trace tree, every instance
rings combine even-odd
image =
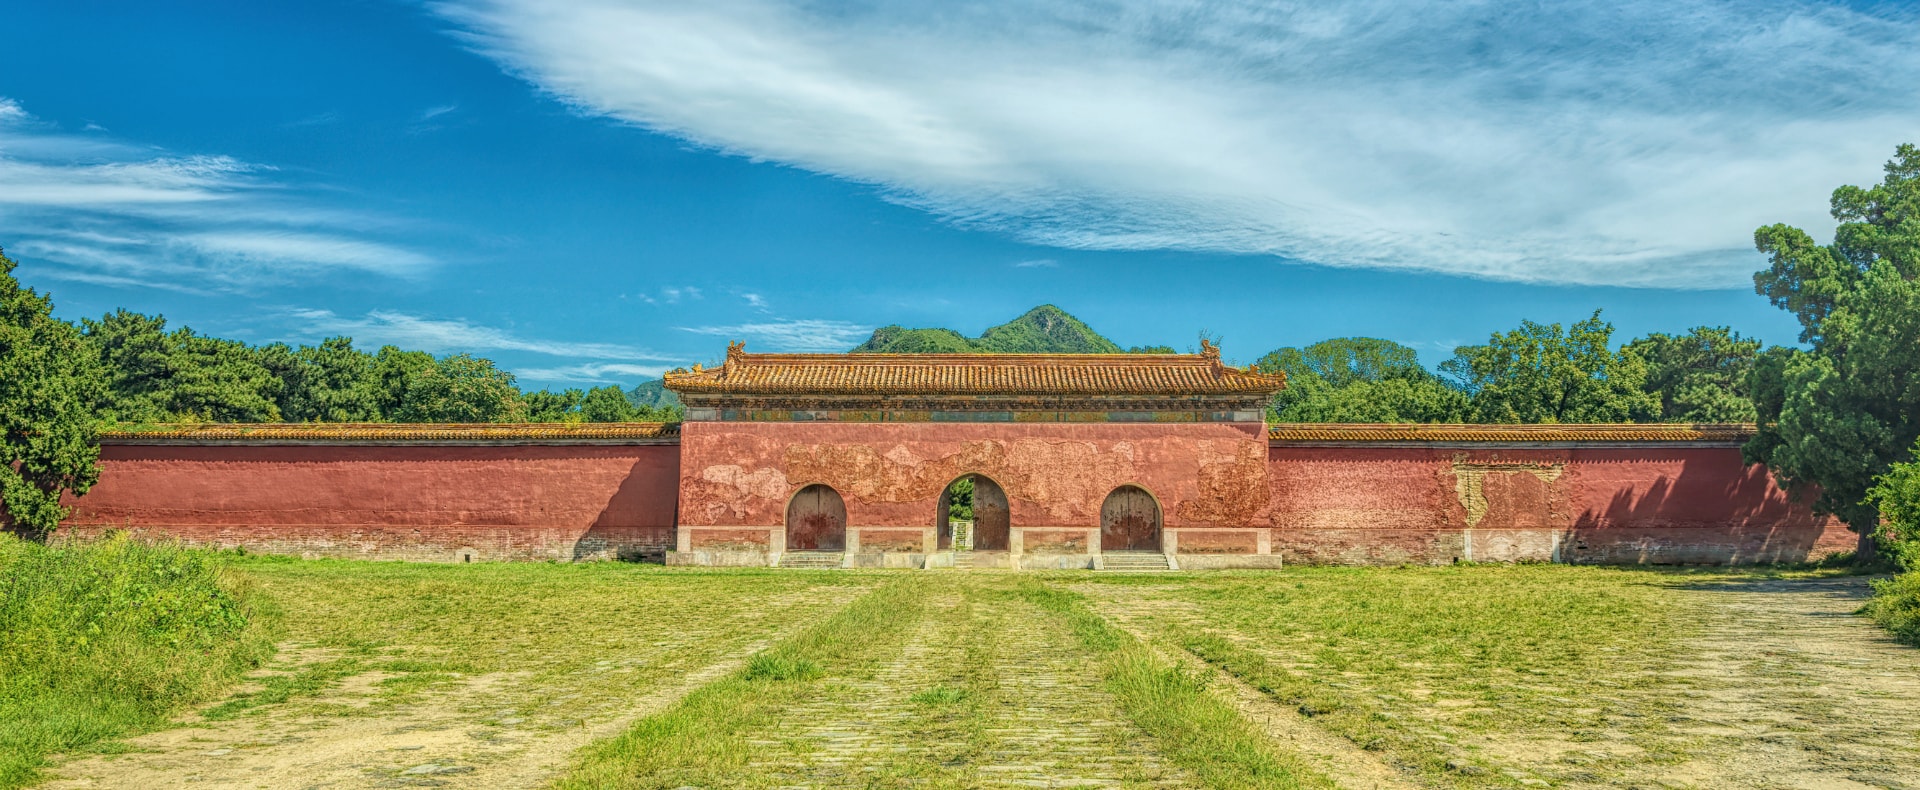
[[[1487,345],[1461,347],[1442,367],[1471,398],[1471,419],[1483,423],[1548,423],[1623,422],[1649,420],[1660,412],[1660,400],[1644,389],[1648,374],[1646,361],[1630,348],[1614,353],[1609,346],[1613,326],[1601,320],[1599,310],[1590,317],[1569,327],[1525,321],[1515,331],[1494,334]]]
[[[381,415],[375,357],[352,347],[351,338],[334,337],[323,340],[319,346],[302,346],[296,350],[277,343],[258,349],[263,364],[281,378],[284,384],[278,404],[283,420],[302,422],[349,422],[377,420]]]
[[[1761,430],[1744,448],[1749,461],[1766,463],[1785,486],[1811,482],[1821,489],[1815,508],[1838,516],[1861,536],[1859,556],[1864,562],[1874,554],[1872,535],[1880,523],[1879,506],[1867,496],[1874,483],[1920,439],[1920,280],[1920,148],[1902,144],[1886,167],[1883,183],[1870,188],[1842,186],[1833,193],[1830,212],[1838,224],[1832,245],[1819,246],[1803,230],[1778,224],[1756,230],[1755,247],[1769,256],[1769,267],[1754,276],[1756,291],[1798,318],[1808,350],[1770,349],[1755,362],[1749,381]]]
[[[1756,414],[1748,390],[1748,377],[1761,347],[1760,341],[1743,338],[1728,327],[1696,327],[1684,335],[1651,334],[1628,343],[1626,348],[1640,355],[1648,364],[1647,390],[1661,397],[1660,420],[1668,422],[1733,423],[1753,422]]]
[[[86,340],[106,370],[109,395],[103,416],[113,421],[134,422],[187,419],[229,422],[261,422],[281,419],[276,401],[282,389],[280,377],[266,367],[255,351],[241,342],[199,335],[187,327],[167,333],[165,317],[143,315],[122,309],[106,315],[99,321],[83,320]]]
[[[59,502],[63,493],[84,494],[98,478],[94,409],[105,399],[105,382],[96,356],[71,324],[51,318],[51,299],[23,286],[11,275],[17,265],[0,250],[0,505],[4,505],[4,519],[12,528],[40,538],[52,532],[68,512]]]
[[[1868,493],[1868,499],[1882,518],[1875,535],[1877,547],[1905,571],[1920,572],[1920,444],[1916,444],[1908,455],[1909,461],[1891,465],[1887,473],[1881,475]]]
[[[381,419],[392,421],[400,421],[411,383],[436,365],[434,358],[428,353],[417,351],[404,351],[390,344],[380,348],[374,358],[373,387],[375,404]]]
[[[578,409],[585,394],[581,389],[571,388],[558,393],[547,390],[525,393],[523,397],[524,412],[529,422],[551,423],[578,422],[583,419]]]
[[[615,386],[603,386],[589,390],[581,400],[579,408],[586,421],[598,423],[615,422],[629,422],[641,419],[646,415],[630,403],[620,388]]]
[[[160,316],[150,316],[119,309],[97,320],[82,319],[85,340],[93,350],[106,374],[107,396],[100,415],[109,421],[128,422],[156,422],[169,419],[170,397],[168,390],[172,369],[171,341],[166,331],[166,319]]]
[[[510,373],[496,369],[492,361],[465,354],[456,354],[440,359],[407,382],[404,398],[395,417],[402,422],[452,422],[456,423],[505,422],[521,418],[521,396]]]
[[[1466,396],[1422,367],[1413,349],[1391,341],[1373,338],[1334,338],[1301,348],[1285,347],[1266,354],[1255,365],[1266,373],[1286,372],[1289,386],[1277,395],[1269,410],[1273,420],[1281,422],[1411,422],[1420,423],[1460,421],[1467,405]]]

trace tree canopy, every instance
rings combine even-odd
[[[51,317],[51,299],[21,285],[12,275],[17,264],[0,251],[0,505],[5,505],[1,520],[16,530],[40,537],[54,530],[67,512],[59,503],[62,492],[85,493],[98,478],[94,411],[104,398],[104,378],[97,359],[72,325]]]
[[[1649,367],[1639,353],[1627,347],[1615,352],[1608,346],[1614,326],[1601,320],[1597,310],[1589,318],[1566,327],[1524,320],[1517,330],[1494,334],[1486,345],[1460,347],[1441,367],[1471,399],[1470,421],[1488,423],[1559,423],[1648,421],[1660,413],[1660,399],[1646,388]]]
[[[1797,317],[1808,349],[1770,349],[1756,360],[1748,382],[1761,429],[1746,449],[1749,459],[1767,463],[1784,483],[1816,483],[1822,491],[1816,507],[1841,517],[1863,536],[1863,550],[1879,521],[1878,507],[1867,495],[1873,484],[1920,439],[1920,280],[1920,148],[1902,144],[1886,167],[1884,181],[1873,187],[1842,186],[1834,191],[1829,208],[1837,224],[1832,245],[1819,245],[1803,230],[1780,223],[1756,230],[1755,247],[1770,256],[1770,267],[1755,274],[1755,290]]]

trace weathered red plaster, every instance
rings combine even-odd
[[[474,559],[578,559],[662,551],[672,546],[678,454],[674,446],[144,446],[110,445],[102,448],[100,482],[85,496],[68,500],[74,511],[67,528],[83,533],[118,527],[153,530],[192,541],[278,553],[448,560],[466,548]]]
[[[1098,526],[1100,506],[1115,487],[1133,483],[1151,492],[1165,509],[1166,526],[1225,524],[1242,526],[1265,505],[1264,427],[1258,424],[1201,424],[689,422],[681,430],[681,523],[696,526],[782,526],[786,499],[806,484],[823,483],[834,487],[845,500],[849,526],[932,526],[937,520],[939,495],[952,480],[969,473],[985,475],[1006,490],[1014,526]]]
[[[1445,562],[1457,559],[1675,563],[1795,561],[1852,548],[1854,537],[1834,518],[1817,516],[1776,486],[1763,467],[1744,464],[1737,447],[1676,447],[1651,444],[1634,448],[1482,449],[1363,447],[1274,447],[1270,452],[1272,549],[1305,562]]]

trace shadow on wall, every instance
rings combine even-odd
[[[572,557],[573,561],[617,559],[624,561],[664,562],[666,552],[672,549],[675,540],[674,525],[677,519],[677,471],[662,472],[647,465],[643,459],[636,462],[591,525],[574,543]]]
[[[1575,563],[1628,564],[1739,564],[1807,561],[1852,547],[1835,538],[1835,529],[1845,530],[1827,517],[1815,516],[1808,505],[1812,496],[1795,497],[1775,486],[1766,468],[1691,458],[1681,460],[1679,474],[1662,474],[1648,481],[1617,483],[1604,503],[1591,503],[1574,519],[1562,545],[1563,561]],[[1586,461],[1599,466],[1671,463],[1671,458],[1626,455]]]

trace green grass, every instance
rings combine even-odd
[[[1193,773],[1206,787],[1223,789],[1333,787],[1293,756],[1282,751],[1227,704],[1209,691],[1207,679],[1158,657],[1150,648],[1090,610],[1081,595],[1032,581],[1020,588],[1021,597],[1062,619],[1089,652],[1097,656],[1105,690],[1112,694],[1131,721],[1152,737],[1162,753],[1175,764]]]
[[[787,709],[821,692],[824,679],[868,674],[896,645],[898,635],[924,616],[927,600],[923,587],[902,579],[883,585],[796,637],[753,658],[740,672],[694,691],[671,710],[641,720],[623,735],[587,748],[556,786],[562,788],[657,788],[742,786],[746,764],[754,750],[749,738],[768,729]]]
[[[1518,565],[1434,568],[1313,568],[1266,575],[1232,574],[1145,582],[1155,597],[1188,605],[1192,620],[1157,622],[1165,639],[1224,669],[1352,742],[1447,786],[1509,786],[1524,778],[1498,770],[1504,761],[1480,750],[1485,740],[1538,740],[1550,749],[1581,742],[1628,742],[1643,747],[1628,759],[1661,763],[1681,761],[1685,740],[1666,737],[1665,723],[1680,704],[1670,694],[1684,682],[1656,670],[1671,664],[1691,626],[1690,610],[1678,604],[1670,585],[1698,578],[1693,575],[1604,568]]]
[[[213,552],[139,541],[119,534],[94,542],[46,546],[0,533],[0,788],[20,787],[36,779],[49,754],[87,749],[112,750],[110,740],[161,726],[180,709],[213,696],[271,653],[273,619],[248,581],[229,572],[227,557]]]
[[[1920,570],[1874,583],[1874,596],[1862,611],[1901,641],[1909,645],[1920,646]]]

